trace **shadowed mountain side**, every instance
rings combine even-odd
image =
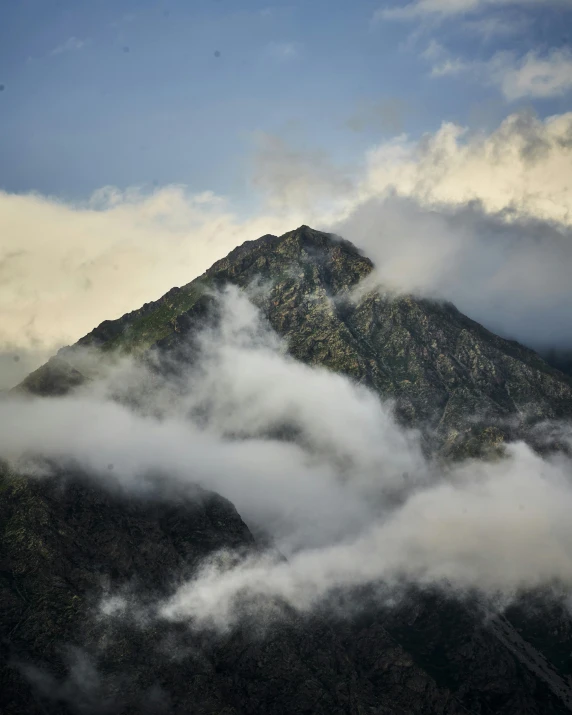
[[[96,619],[97,596],[126,585],[132,593],[148,599],[167,593],[173,585],[192,573],[203,558],[222,548],[249,552],[257,548],[249,531],[228,500],[199,489],[189,498],[162,500],[159,495],[135,497],[101,491],[77,474],[68,473],[56,479],[30,480],[3,472],[1,479],[0,601],[1,626],[0,710],[7,715],[83,712],[129,713],[154,712],[210,714],[219,713],[344,713],[351,712],[460,714],[466,712],[446,689],[440,688],[379,624],[373,630],[361,629],[349,647],[332,623],[318,616],[307,620],[285,610],[281,619],[256,636],[261,624],[248,624],[227,636],[189,630],[184,626],[162,622],[148,625],[123,622],[115,625]],[[379,654],[367,664],[352,656],[362,650]]]

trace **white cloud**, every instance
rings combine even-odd
[[[10,397],[0,401],[0,454],[17,463],[34,453],[65,463],[68,459],[94,472],[93,477],[134,491],[145,490],[154,480],[167,495],[198,482],[232,500],[248,524],[264,528],[290,560],[277,563],[268,557],[250,559],[235,568],[221,570],[222,557],[209,564],[161,607],[162,617],[232,624],[239,613],[233,608],[238,598],[246,596],[280,596],[296,608],[309,609],[334,588],[397,580],[444,585],[456,591],[474,588],[485,594],[512,597],[517,590],[558,581],[572,587],[572,465],[567,458],[543,459],[521,444],[510,446],[506,458],[490,463],[476,461],[445,468],[424,461],[416,435],[402,431],[392,417],[390,407],[343,376],[294,362],[245,298],[232,289],[223,298],[223,324],[203,334],[199,361],[172,384],[150,379],[143,369],[124,362],[110,368],[102,383],[65,398],[47,400]],[[287,444],[264,436],[264,431],[287,426],[292,427],[297,441]],[[135,413],[122,401],[111,401],[108,396],[127,389],[143,402]]]
[[[466,72],[470,65],[458,58],[454,59],[447,59],[440,63],[433,66],[430,74],[434,77],[457,75],[463,72]]]
[[[480,200],[487,212],[497,212],[511,208],[519,215],[560,222],[568,225],[572,223],[572,189],[569,180],[572,163],[572,112],[540,120],[529,114],[512,114],[491,134],[469,134],[466,128],[445,121],[435,134],[427,134],[420,142],[410,142],[404,135],[374,148],[369,154],[367,175],[362,185],[362,195],[375,196],[392,187],[401,195],[414,197],[425,205],[447,204],[457,206]]]
[[[375,20],[414,20],[429,17],[453,17],[468,14],[472,14],[489,9],[497,9],[508,6],[516,6],[555,5],[570,6],[570,0],[415,0],[402,6],[385,6],[377,10],[374,16]]]
[[[572,52],[568,49],[555,49],[543,55],[536,51],[531,51],[519,58],[512,52],[498,52],[488,61],[466,61],[459,57],[454,57],[439,43],[433,39],[421,56],[432,64],[431,77],[440,77],[451,75],[465,74],[481,84],[497,87],[508,102],[524,98],[539,99],[561,96],[572,91]]]
[[[49,54],[53,56],[69,52],[77,51],[83,49],[91,41],[88,39],[80,39],[72,35],[68,40],[54,48]]]
[[[285,218],[275,210],[269,214],[262,212],[250,219],[240,220],[219,197],[209,194],[189,195],[182,187],[170,186],[147,195],[135,189],[123,192],[113,189],[99,191],[85,204],[70,204],[33,194],[17,195],[0,192],[0,350],[29,350],[52,351],[63,344],[73,342],[105,319],[112,319],[162,295],[173,286],[186,284],[239,243],[270,232],[281,233],[302,222],[303,216],[294,212]]]
[[[436,211],[408,199],[374,199],[361,205],[337,227],[337,232],[347,237],[363,248],[376,264],[376,276],[382,288],[452,301],[460,310],[495,332],[539,349],[549,347],[572,348],[572,319],[569,309],[571,294],[568,275],[572,261],[572,230],[556,230],[548,224],[519,220],[510,223],[484,213],[478,206]]]
[[[571,347],[572,321],[568,307],[572,298],[567,275],[572,264],[572,187],[568,177],[572,176],[572,115],[564,115],[541,121],[530,115],[517,114],[508,118],[494,133],[472,135],[456,125],[446,124],[420,142],[410,142],[404,137],[385,143],[370,153],[368,173],[361,187],[362,199],[334,230],[360,246],[374,260],[383,285],[427,295],[438,295],[454,302],[461,310],[493,330],[540,348],[550,344]]]
[[[511,53],[500,53],[494,56],[487,65],[488,73],[491,81],[499,87],[507,100],[512,101],[526,97],[535,98],[545,98],[561,96],[572,91],[572,50],[566,49],[554,49],[542,56],[538,51],[531,51],[521,58],[517,58]]]
[[[247,298],[233,288],[222,296],[223,320],[219,328],[203,333],[199,363],[185,369],[184,378],[165,383],[124,359],[118,364],[98,365],[103,382],[86,387],[75,396],[63,399],[0,398],[0,420],[7,425],[0,435],[0,455],[16,464],[36,453],[54,461],[71,459],[106,479],[119,480],[127,489],[144,489],[147,472],[158,473],[168,489],[197,482],[230,498],[246,521],[268,529],[284,551],[331,543],[357,532],[379,506],[372,501],[372,489],[380,499],[385,492],[394,494],[416,477],[422,479],[424,465],[416,434],[403,432],[395,423],[389,406],[380,404],[376,395],[327,370],[309,367],[288,357],[280,340],[269,330]],[[287,427],[301,436],[294,444],[268,439],[268,432]],[[138,415],[131,412],[123,395],[139,403]],[[195,423],[189,416],[200,414]]]
[[[449,122],[417,142],[401,136],[371,149],[362,168],[338,166],[324,153],[291,146],[281,138],[262,136],[252,170],[254,185],[265,197],[265,207],[242,218],[224,200],[209,193],[191,195],[180,186],[165,187],[149,195],[136,190],[103,189],[84,204],[71,204],[37,195],[15,195],[0,191],[0,353],[7,355],[1,388],[10,386],[33,366],[29,358],[35,355],[39,364],[47,353],[80,338],[105,319],[113,319],[163,295],[170,287],[186,284],[239,243],[267,233],[280,234],[303,223],[337,231],[339,220],[353,216],[347,237],[381,258],[369,239],[379,234],[381,215],[374,221],[370,202],[382,200],[389,226],[405,235],[395,246],[403,246],[403,288],[418,284],[418,273],[404,251],[426,230],[415,210],[408,224],[403,223],[403,205],[392,205],[391,192],[444,215],[440,227],[429,234],[424,245],[438,244],[438,230],[446,231],[454,245],[467,246],[467,237],[483,229],[472,213],[463,211],[469,202],[479,201],[486,214],[505,212],[486,228],[488,239],[478,242],[482,281],[495,274],[496,244],[504,239],[506,223],[516,219],[555,222],[564,228],[572,225],[572,113],[541,120],[515,113],[489,134],[473,134]],[[534,241],[544,241],[535,279],[535,319],[525,337],[539,331],[545,336],[556,315],[561,320],[571,292],[560,278],[568,239],[558,239],[552,226],[523,227],[523,249],[530,258]],[[504,296],[510,295],[510,319],[522,326],[531,303],[524,261],[514,265]],[[478,319],[490,314],[478,312],[482,292],[475,285],[473,298],[463,292],[463,308]],[[519,251],[514,230],[508,234],[507,244]],[[423,284],[428,290],[438,274],[428,272]],[[461,212],[452,224],[446,213]],[[570,327],[564,320],[555,337]],[[459,295],[448,285],[451,300]],[[493,291],[503,303],[502,290]],[[413,278],[407,279],[408,264]],[[433,217],[427,225],[437,226]]]
[[[433,38],[429,43],[426,49],[422,52],[420,56],[432,64],[431,77],[440,77],[448,75],[455,75],[468,71],[473,68],[473,65],[467,63],[459,58],[452,57],[446,48],[440,43]]]
[[[570,463],[551,464],[536,457],[525,445],[514,445],[509,459],[499,464],[468,464],[449,474],[446,480],[411,493],[410,497],[391,514],[368,524],[357,538],[327,547],[303,550],[286,562],[273,562],[268,558],[252,558],[236,568],[221,568],[220,562],[207,563],[197,577],[182,586],[161,608],[160,614],[168,619],[214,624],[225,629],[240,617],[235,605],[248,597],[279,596],[301,611],[311,609],[335,588],[359,586],[384,581],[389,585],[403,579],[423,584],[439,585],[455,593],[472,590],[510,600],[519,590],[561,582],[569,587],[572,583],[572,531],[568,516],[572,503]]]

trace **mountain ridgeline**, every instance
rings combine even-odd
[[[212,290],[230,283],[244,289],[263,282],[265,289],[251,295],[277,334],[286,339],[292,356],[307,364],[320,365],[345,375],[377,392],[382,397],[397,400],[397,414],[404,423],[427,429],[445,455],[459,456],[479,454],[483,448],[523,436],[532,439],[530,428],[543,420],[572,417],[572,379],[543,360],[538,354],[514,341],[502,339],[458,311],[452,304],[386,293],[379,289],[360,290],[361,281],[373,275],[373,263],[348,242],[303,226],[280,237],[267,235],[238,247],[187,286],[170,290],[164,297],[116,320],[106,321],[76,343],[81,346],[139,354],[152,348],[173,349],[201,324],[212,300]],[[64,348],[54,360],[28,377],[23,387],[38,394],[61,393],[82,382],[81,375],[73,365],[73,351]]]
[[[410,587],[399,603],[389,608],[370,598],[368,607],[349,619],[324,611],[304,616],[288,608],[259,635],[251,613],[232,633],[192,632],[178,624],[142,626],[128,622],[106,627],[92,615],[93,606],[106,590],[136,586],[145,573],[145,598],[158,597],[180,578],[192,576],[203,559],[223,548],[248,554],[263,549],[229,501],[198,488],[196,495],[126,495],[105,490],[71,468],[45,480],[31,479],[3,465],[0,475],[0,643],[0,711],[9,715],[24,713],[186,713],[228,715],[305,713],[363,715],[460,714],[547,715],[572,712],[572,620],[558,600],[539,593],[514,603],[503,615],[485,619],[477,604],[457,601],[438,590]],[[542,427],[547,421],[572,419],[572,379],[518,343],[498,337],[448,304],[388,292],[376,285],[373,263],[347,241],[303,226],[280,237],[268,235],[238,247],[194,281],[117,320],[106,321],[29,376],[16,391],[46,397],[66,395],[92,378],[75,359],[76,347],[123,352],[144,360],[149,354],[180,355],[206,323],[216,320],[216,290],[230,283],[247,292],[275,332],[285,340],[292,358],[342,374],[393,402],[400,423],[421,430],[427,452],[438,459],[453,460],[497,454],[508,440],[523,439],[540,451],[562,447],[546,441]]]

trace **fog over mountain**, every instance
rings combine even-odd
[[[568,180],[572,152],[568,139],[571,119],[568,114],[541,121],[524,114],[513,115],[488,136],[467,136],[449,123],[417,144],[402,137],[374,148],[365,159],[365,166],[341,168],[327,158],[277,142],[261,143],[255,160],[252,179],[262,201],[259,211],[239,215],[229,202],[211,192],[193,195],[176,185],[147,194],[137,189],[126,191],[108,188],[93,195],[89,202],[71,204],[35,195],[0,194],[1,212],[3,296],[1,330],[3,387],[10,387],[25,376],[27,365],[38,365],[63,344],[69,344],[103,320],[113,318],[195,277],[236,245],[264,233],[278,234],[305,222],[339,234],[364,249],[376,264],[382,283],[392,289],[452,300],[467,314],[493,330],[539,349],[572,347],[567,270],[570,260],[570,192]]]
[[[572,711],[572,69],[570,0],[363,0],[267,1],[101,0],[95,3],[28,1],[0,6],[0,715],[565,715]]]
[[[419,433],[402,429],[393,416],[391,403],[381,404],[374,393],[322,368],[306,366],[286,355],[286,346],[262,319],[246,297],[230,289],[221,297],[222,324],[200,335],[201,360],[174,382],[158,379],[127,361],[111,368],[104,383],[89,384],[71,396],[49,400],[12,397],[0,403],[5,428],[0,439],[0,453],[16,464],[27,455],[39,454],[53,465],[77,464],[107,484],[139,492],[158,480],[166,490],[195,482],[230,499],[250,525],[267,533],[281,552],[294,558],[272,566],[256,560],[228,576],[214,577],[210,570],[187,590],[190,616],[229,614],[231,594],[245,589],[290,598],[294,606],[306,608],[335,586],[368,584],[381,578],[393,580],[401,576],[439,584],[444,578],[452,589],[477,588],[489,594],[513,595],[519,588],[572,579],[572,530],[568,517],[572,497],[571,464],[566,457],[542,459],[524,444],[511,445],[502,463],[477,461],[446,469],[424,457]],[[271,436],[284,431],[294,436],[286,442]]]
[[[448,304],[380,289],[379,269],[350,243],[303,226],[280,237],[268,235],[237,248],[194,281],[117,320],[103,323],[34,373],[0,400],[4,530],[3,555],[10,577],[0,594],[10,614],[5,692],[20,709],[33,696],[52,712],[63,703],[74,712],[103,700],[109,712],[120,712],[119,677],[130,707],[139,713],[138,684],[163,668],[161,701],[168,712],[187,707],[190,697],[207,714],[214,706],[196,683],[182,690],[172,682],[175,674],[205,660],[214,665],[240,648],[266,648],[270,632],[299,627],[308,631],[315,648],[330,651],[318,624],[325,618],[335,637],[373,617],[413,658],[443,703],[485,702],[479,678],[491,679],[491,668],[515,656],[534,686],[515,674],[497,692],[507,713],[542,702],[559,713],[568,707],[567,660],[554,657],[567,641],[537,636],[536,609],[566,634],[572,622],[567,596],[572,578],[572,533],[568,517],[572,503],[572,381],[525,347],[495,336]],[[413,605],[421,626],[437,629],[434,647],[452,649],[438,672],[401,622]],[[461,618],[452,641],[438,623],[433,598],[443,599],[443,618]],[[394,702],[365,681],[356,691],[356,702]],[[469,670],[460,661],[455,638],[476,638],[484,644],[471,646]],[[21,589],[45,600],[25,622]],[[120,652],[131,653],[141,637],[147,644],[148,659],[117,661]],[[175,639],[178,667],[165,659],[163,638]],[[408,711],[421,713],[428,696],[406,696]],[[277,707],[274,694],[254,696],[255,707]],[[340,641],[337,645],[358,669],[363,660]],[[268,664],[266,678],[281,678],[281,665]],[[235,692],[213,680],[211,693]],[[69,619],[57,626],[51,615],[66,612]],[[37,651],[46,637],[52,640],[43,657]],[[541,669],[542,657],[549,658],[555,671]],[[90,674],[78,685],[77,667]],[[514,650],[523,637],[526,656]],[[287,648],[277,658],[297,659]],[[471,683],[469,697],[457,683]],[[239,667],[232,677],[250,679]]]

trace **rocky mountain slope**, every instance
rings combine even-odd
[[[106,321],[80,340],[76,345],[140,353],[156,346],[163,350],[175,349],[199,323],[212,302],[211,289],[231,282],[243,289],[262,283],[265,289],[251,295],[274,329],[287,340],[292,356],[306,363],[322,365],[347,375],[384,396],[397,399],[397,414],[404,422],[433,431],[439,447],[449,454],[463,456],[480,452],[482,447],[526,435],[531,440],[530,427],[544,419],[572,417],[572,379],[541,359],[537,353],[513,341],[502,339],[458,311],[453,305],[365,289],[361,282],[372,275],[374,265],[351,244],[303,226],[281,237],[267,236],[241,245],[188,285],[173,289],[160,299],[114,321]],[[73,365],[73,352],[63,349],[56,360],[32,374],[23,385],[37,394],[65,391],[83,380]],[[480,417],[480,424],[473,425],[475,415]]]
[[[458,603],[437,592],[413,590],[399,606],[387,610],[376,604],[353,620],[339,621],[325,612],[306,619],[287,611],[262,634],[253,635],[254,624],[246,622],[239,631],[216,636],[170,626],[161,631],[126,623],[110,634],[93,616],[90,606],[111,585],[135,588],[141,572],[157,592],[194,569],[201,558],[222,547],[250,550],[260,547],[230,503],[204,492],[194,501],[134,498],[96,490],[77,471],[40,482],[4,470],[0,484],[0,595],[3,668],[0,677],[2,713],[126,712],[221,713],[473,713],[484,714],[563,713],[572,710],[570,640],[572,625],[565,611],[541,598],[535,611],[520,603],[503,617],[486,618],[477,603]],[[397,418],[424,431],[427,449],[445,459],[487,454],[509,439],[522,438],[543,449],[537,426],[549,418],[572,418],[572,380],[517,343],[497,337],[449,305],[375,290],[373,264],[350,244],[304,226],[281,237],[267,236],[239,247],[193,282],[115,321],[106,321],[77,343],[104,351],[125,351],[143,357],[151,350],[170,356],[189,346],[200,327],[217,318],[213,289],[230,282],[247,291],[277,333],[286,338],[291,356],[306,363],[325,366],[396,400]],[[46,396],[64,394],[94,376],[83,373],[73,348],[65,350],[25,380],[18,390]]]

